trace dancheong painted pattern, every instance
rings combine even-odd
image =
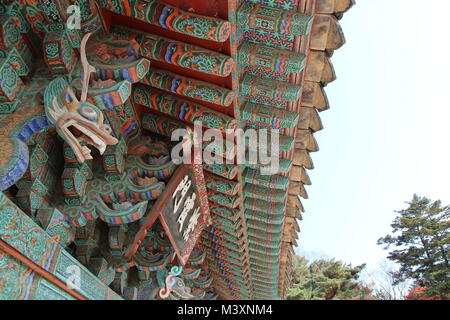
[[[338,21],[353,4],[352,0],[56,0],[0,1],[0,299],[125,299],[134,300],[183,299],[284,299],[291,280],[293,247],[297,245],[299,220],[304,209],[299,199],[308,197],[304,186],[311,183],[307,171],[314,167],[309,153],[319,150],[313,133],[323,128],[318,114],[329,107],[323,87],[336,78],[329,57],[345,42]],[[231,129],[273,129],[279,134],[279,170],[267,175],[265,165],[248,161],[237,163],[235,138],[227,136]],[[193,152],[193,164],[179,164],[171,156],[178,144],[170,139],[173,133],[183,128],[182,142],[190,139],[197,121],[204,131],[211,128],[218,135],[227,137],[225,146],[205,136],[197,148],[224,161],[204,164],[199,152]],[[243,142],[247,156],[272,142],[268,140],[254,144]],[[75,271],[79,276],[74,286],[67,285]]]

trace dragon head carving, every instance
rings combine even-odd
[[[160,298],[164,299],[187,300],[191,300],[195,297],[191,293],[191,289],[187,286],[182,278],[178,277],[182,271],[182,267],[175,266],[172,267],[170,272],[167,276],[165,280],[165,287],[159,290],[159,294]]]
[[[87,145],[91,145],[98,149],[102,155],[108,145],[114,145],[119,141],[111,135],[111,128],[107,125],[103,123],[104,118],[101,110],[94,105],[86,101],[89,82],[90,73],[96,70],[87,62],[85,50],[86,42],[91,34],[86,34],[83,38],[80,49],[81,53],[81,61],[84,69],[82,91],[80,101],[76,96],[69,84],[64,77],[59,77],[50,82],[46,88],[44,94],[44,102],[46,117],[55,126],[58,133],[63,140],[68,143],[75,155],[79,163],[83,163],[85,160],[92,159],[91,151]]]

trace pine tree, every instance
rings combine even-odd
[[[295,256],[293,264],[293,284],[288,292],[288,299],[293,300],[311,300],[352,299],[369,299],[371,296],[371,290],[362,285],[358,280],[360,272],[364,269],[365,265],[355,267],[345,264],[340,261],[330,260],[320,260],[313,262],[309,265],[307,258]]]
[[[444,299],[450,299],[450,269],[449,265],[450,233],[450,206],[443,206],[440,200],[432,202],[429,198],[414,196],[407,209],[398,211],[399,215],[394,220],[392,224],[392,234],[379,239],[377,244],[384,245],[386,250],[392,246],[396,248],[389,253],[388,259],[397,262],[401,268],[393,274],[396,283],[400,283],[408,279],[413,279],[417,287],[425,288],[424,293],[428,297],[437,296]]]

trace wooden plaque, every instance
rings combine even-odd
[[[182,265],[185,265],[203,229],[208,222],[210,215],[205,183],[203,175],[203,170],[201,165],[188,165],[184,164],[179,166],[167,184],[163,192],[148,213],[140,231],[137,234],[134,243],[127,249],[126,256],[130,258],[136,251],[139,245],[157,218],[159,219],[174,248],[177,255]]]

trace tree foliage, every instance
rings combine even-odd
[[[394,280],[393,274],[398,267],[394,262],[387,260],[382,259],[379,263],[377,270],[366,276],[370,276],[371,281],[370,285],[374,288],[373,295],[376,300],[404,300],[406,296],[410,290],[411,286],[411,281],[407,281],[400,283],[395,283],[395,278]]]
[[[364,269],[365,265],[353,267],[340,261],[330,260],[321,260],[315,261],[310,264],[308,260],[303,257],[295,256],[293,263],[293,274],[292,285],[288,292],[288,299],[293,300],[319,300],[342,299],[367,299],[371,298],[371,290],[360,283],[358,280],[360,272]]]
[[[414,195],[412,201],[408,202],[409,208],[396,212],[400,215],[396,217],[391,225],[393,233],[378,240],[378,244],[385,245],[385,249],[395,247],[389,254],[387,258],[400,264],[400,269],[393,274],[395,283],[400,283],[408,279],[414,279],[416,288],[420,288],[421,292],[424,296],[431,297],[437,296],[443,299],[450,299],[450,271],[448,259],[450,244],[450,207],[442,205],[441,201],[432,201],[427,198]]]
[[[426,294],[426,290],[427,291],[425,287],[413,287],[415,288],[411,288],[411,289],[405,297],[405,300],[442,300],[442,298],[438,296],[430,296]]]

